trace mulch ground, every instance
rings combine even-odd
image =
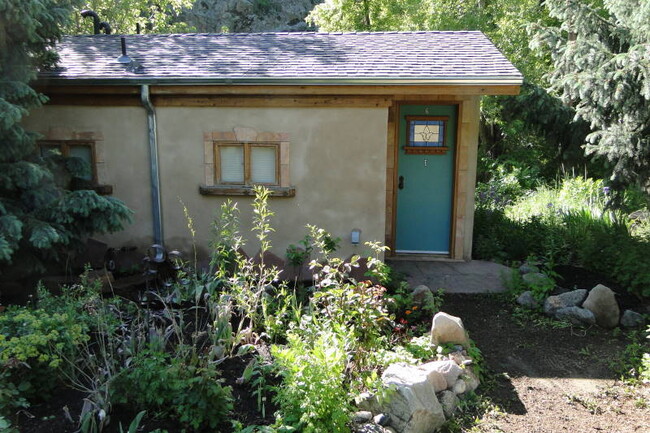
[[[628,341],[623,333],[597,328],[569,328],[559,329],[535,322],[534,318],[513,315],[514,308],[502,296],[449,294],[445,296],[443,311],[461,317],[470,335],[484,355],[491,379],[478,390],[491,399],[501,410],[483,413],[478,432],[534,433],[571,432],[575,433],[590,432],[650,432],[650,386],[629,387],[619,381],[613,366],[621,356]]]

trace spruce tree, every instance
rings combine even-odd
[[[65,252],[78,245],[90,234],[117,231],[130,217],[130,210],[121,202],[113,198],[100,196],[92,190],[67,191],[56,180],[52,170],[56,158],[43,158],[35,152],[37,135],[24,129],[20,122],[31,110],[43,104],[47,99],[30,87],[30,82],[36,78],[39,68],[51,67],[57,59],[53,46],[61,35],[61,26],[70,15],[71,8],[77,4],[78,0],[0,0],[0,280],[15,280],[42,272],[46,269],[46,265],[63,257]],[[65,166],[72,175],[79,174],[79,161],[69,161]]]
[[[650,193],[650,2],[646,0],[545,0],[550,16],[558,20],[558,25],[538,27],[532,46],[540,50],[548,50],[552,57],[554,68],[549,77],[551,88],[564,102],[575,109],[577,118],[584,120],[590,125],[591,133],[587,136],[586,153],[606,160],[611,177],[612,185],[620,190],[632,184],[638,184]]]

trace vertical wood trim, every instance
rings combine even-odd
[[[465,206],[464,226],[463,233],[464,237],[463,242],[463,258],[467,260],[471,259],[473,238],[475,197],[475,189],[477,169],[477,159],[479,132],[480,112],[480,96],[469,98],[467,103],[470,114],[467,119],[468,123],[468,128],[466,140],[468,144],[467,149],[468,154],[466,175]]]
[[[398,165],[397,153],[398,147],[397,143],[398,133],[398,118],[399,106],[394,103],[388,107],[387,140],[386,173],[386,227],[385,233],[386,239],[385,243],[390,249],[388,253],[389,256],[394,255],[395,248],[396,194],[396,184]]]
[[[463,241],[457,243],[462,213],[458,207],[463,205],[459,199],[459,194],[462,187],[459,182],[460,170],[459,164],[462,156],[466,150],[464,141],[465,135],[463,132],[464,125],[463,118],[465,104],[462,102],[457,104],[456,123],[456,142],[454,158],[453,182],[452,189],[453,193],[452,202],[452,206],[450,242],[450,256],[453,260],[462,258],[462,249]]]

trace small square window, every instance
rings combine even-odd
[[[215,150],[215,184],[250,185],[256,184],[271,185],[278,185],[279,143],[228,143],[218,142],[214,144]]]
[[[447,117],[415,116],[406,116],[407,128],[406,146],[404,147],[406,154],[444,154],[449,149],[445,146],[446,140],[446,127]]]
[[[38,143],[39,147],[40,155],[44,157],[48,156],[53,153],[61,155],[67,158],[71,157],[78,158],[84,161],[89,169],[90,170],[79,178],[93,183],[96,179],[95,161],[93,143],[70,140],[63,140],[61,141],[43,141]]]

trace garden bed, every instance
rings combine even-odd
[[[563,431],[579,431],[638,432],[650,423],[649,389],[640,385],[630,387],[618,382],[620,361],[630,340],[623,334],[594,327],[589,329],[565,327],[535,317],[518,315],[512,303],[505,296],[449,294],[444,297],[443,311],[461,317],[472,338],[481,349],[485,358],[489,380],[479,388],[480,398],[489,403],[470,408],[462,429],[447,426],[443,431],[463,431],[475,427],[484,432],[506,431],[516,433]],[[73,418],[77,419],[81,408],[83,395],[61,387],[46,401],[27,410],[34,418],[22,417],[21,433],[73,433],[78,427],[65,418],[63,407],[67,406]],[[234,417],[246,424],[266,424],[272,422],[274,407],[267,407],[267,416],[264,420],[258,410],[257,400],[252,396],[248,387],[237,383],[250,359],[250,355],[242,358],[234,358],[221,366],[225,384],[232,386],[235,399]],[[137,413],[123,406],[115,406],[107,432],[118,432],[119,421],[126,427]],[[170,420],[147,420],[143,424],[145,433],[159,427],[174,433],[181,430],[179,425]],[[480,421],[476,424],[471,420],[475,415]],[[228,425],[218,431],[228,432]]]

